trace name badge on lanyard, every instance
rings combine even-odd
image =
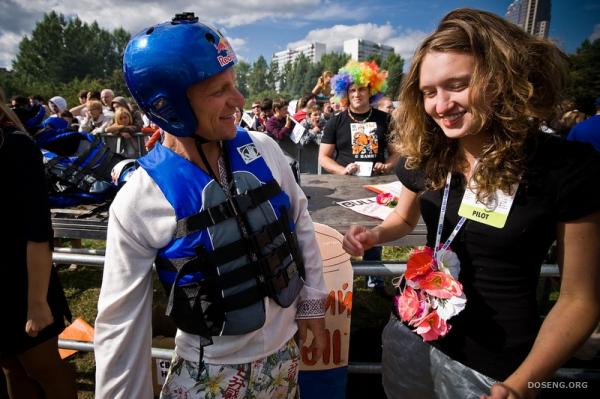
[[[466,188],[458,213],[462,217],[497,228],[504,228],[511,208],[513,204],[518,187],[518,183],[511,188],[512,195],[508,195],[501,190],[497,190],[493,197],[491,198],[489,203],[485,204],[477,200],[476,195],[477,193],[476,188]]]

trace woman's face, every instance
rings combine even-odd
[[[89,112],[91,116],[94,120],[98,119],[99,117],[102,113],[102,109],[100,108],[91,108],[90,107]]]
[[[420,70],[419,85],[422,95],[424,107],[426,112],[442,130],[448,138],[456,139],[477,133],[471,130],[475,128],[469,100],[470,82],[474,69],[474,57],[465,53],[431,51],[424,56]]]
[[[318,111],[313,111],[310,115],[311,122],[314,124],[318,124],[318,123],[320,119],[320,112]]]
[[[119,116],[119,118],[118,122],[120,125],[127,126],[131,124],[130,121],[129,115],[125,113],[121,113]]]

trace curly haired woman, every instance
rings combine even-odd
[[[600,311],[600,187],[597,182],[600,166],[599,156],[587,146],[566,142],[539,132],[539,123],[550,118],[562,91],[567,65],[565,56],[548,40],[533,37],[498,16],[482,11],[461,9],[450,12],[417,50],[400,92],[400,108],[395,114],[395,140],[402,157],[395,171],[404,187],[397,206],[389,218],[373,229],[353,226],[345,236],[344,247],[350,254],[359,255],[368,248],[409,234],[422,216],[427,226],[427,242],[432,259],[428,267],[443,271],[450,264],[460,270],[455,291],[461,295],[463,309],[454,308],[446,325],[447,300],[420,301],[425,285],[417,279],[397,287],[413,294],[414,303],[400,297],[395,301],[394,314],[383,333],[383,382],[388,398],[531,398],[538,393],[529,387],[548,379],[586,339],[596,325]],[[543,260],[553,242],[557,241],[562,278],[559,300],[542,323],[537,312],[536,289]],[[423,316],[410,322],[402,320],[421,311]]]

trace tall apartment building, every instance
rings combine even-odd
[[[550,27],[551,11],[551,0],[514,0],[508,7],[506,15],[506,19],[519,26],[527,32],[536,36],[543,37],[548,37]]]
[[[291,49],[289,49],[274,53],[272,58],[272,62],[277,62],[280,71],[282,71],[286,63],[291,62],[293,63],[300,54],[307,56],[312,63],[316,63],[320,61],[322,55],[325,54],[326,49],[326,45],[322,43],[316,42],[304,45]]]
[[[382,60],[386,59],[390,54],[394,52],[394,47],[389,46],[363,39],[355,38],[343,42],[343,52],[350,55],[351,59],[358,61],[364,61],[371,55],[375,54],[379,55]]]

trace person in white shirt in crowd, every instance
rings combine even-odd
[[[110,118],[114,118],[114,110],[112,107],[112,102],[114,98],[114,92],[110,89],[106,88],[101,91],[100,96],[101,101],[103,105],[103,112],[106,116]]]
[[[92,100],[87,102],[86,109],[87,107],[86,115],[81,122],[79,129],[80,132],[88,132],[92,134],[99,134],[104,133],[106,128],[111,124],[112,118],[106,116],[102,111],[102,103],[96,100]]]
[[[155,25],[133,37],[124,52],[125,81],[136,102],[149,118],[164,130],[164,143],[157,143],[152,151],[138,160],[140,166],[116,197],[110,209],[105,266],[95,328],[96,398],[152,398],[151,341],[152,264],[156,265],[159,278],[169,293],[167,312],[178,327],[175,355],[160,398],[296,398],[300,353],[293,336],[298,332],[301,343],[310,329],[315,338],[305,344],[310,352],[321,353],[325,345],[324,315],[327,293],[323,278],[322,263],[306,199],[278,145],[266,135],[248,132],[234,125],[235,107],[243,108],[244,99],[235,86],[235,53],[220,31],[199,22],[193,13],[182,13],[166,23]]]

